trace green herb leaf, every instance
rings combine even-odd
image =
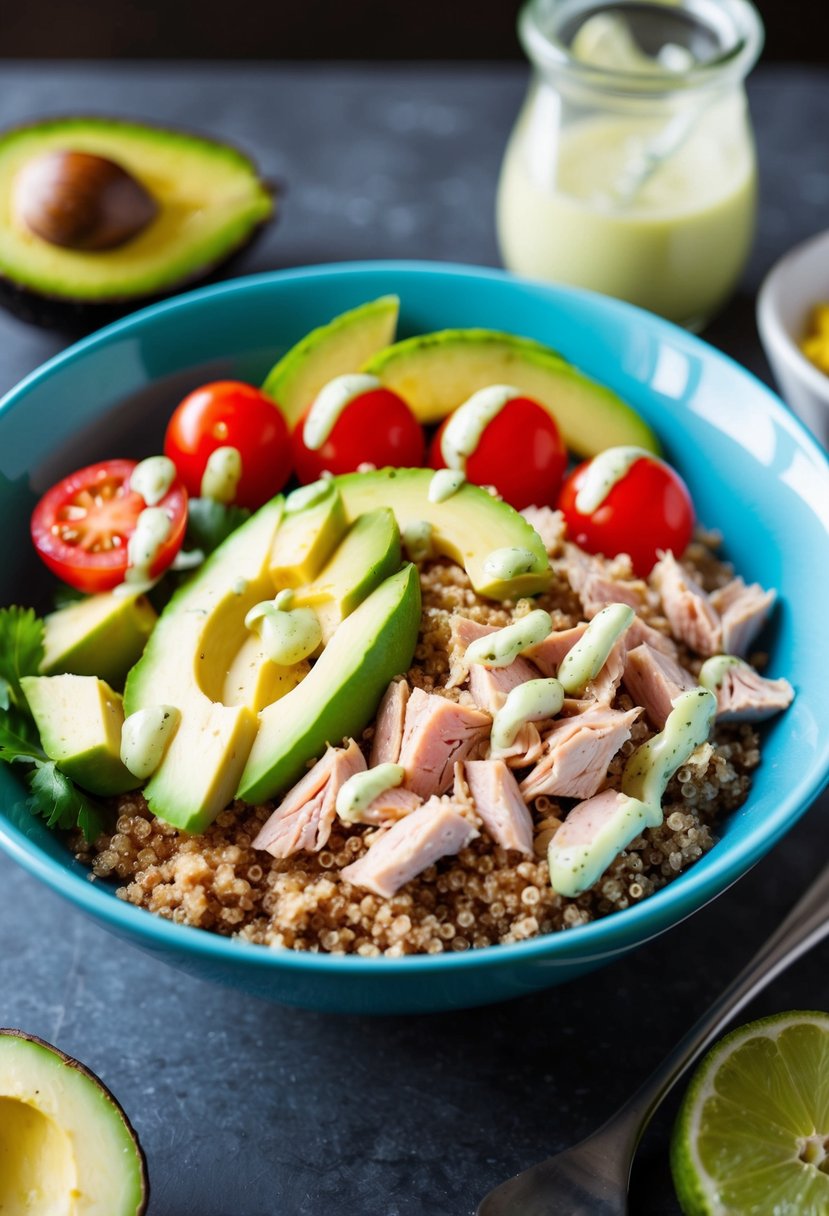
[[[0,760],[10,764],[16,761],[35,763],[39,763],[47,759],[45,752],[41,748],[36,729],[31,719],[14,710],[9,710],[0,716]]]
[[[30,809],[46,818],[47,826],[68,829],[79,826],[88,841],[94,840],[104,829],[105,815],[103,808],[81,790],[64,774],[59,770],[53,761],[39,764],[30,779],[31,796],[29,800]]]
[[[37,675],[44,655],[44,623],[31,608],[11,607],[0,609],[0,678],[3,682],[0,688],[0,707],[7,708],[11,705],[26,709],[27,702],[20,686],[20,677],[28,675]]]
[[[208,498],[190,498],[188,507],[187,548],[201,549],[208,556],[234,531],[251,516],[249,510],[233,505],[228,506]]]

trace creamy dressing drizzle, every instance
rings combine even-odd
[[[327,383],[320,391],[312,404],[305,421],[302,434],[303,441],[306,447],[312,450],[318,450],[326,442],[342,412],[352,400],[366,392],[382,387],[379,379],[371,375],[360,373],[353,373],[339,376]]]
[[[635,462],[642,457],[653,458],[653,454],[642,448],[634,446],[619,446],[606,449],[592,460],[585,471],[584,477],[575,499],[576,510],[582,514],[590,514],[596,511],[616,484],[624,477]]]
[[[498,580],[510,580],[522,574],[527,573],[535,569],[538,557],[530,551],[519,547],[506,547],[492,551],[485,560],[483,566],[485,573]]]
[[[540,609],[536,609],[512,624],[473,641],[467,648],[465,655],[465,664],[478,663],[487,667],[505,667],[512,663],[522,651],[544,640],[552,631],[552,620],[548,612]]]
[[[636,749],[628,761],[623,774],[621,795],[613,812],[588,844],[556,847],[554,835],[547,852],[551,881],[556,892],[567,897],[575,897],[595,884],[613,860],[645,827],[657,827],[663,822],[662,799],[670,779],[698,747],[707,740],[716,712],[716,698],[710,690],[698,687],[680,694],[676,699],[662,731]]]
[[[491,385],[476,392],[452,413],[441,438],[441,454],[448,468],[465,472],[467,460],[475,453],[486,428],[504,407],[509,400],[520,395],[520,391],[514,387],[503,385]]]
[[[296,489],[289,494],[285,501],[285,513],[294,513],[318,504],[331,493],[331,480],[322,478]]]
[[[345,781],[338,792],[336,800],[336,811],[342,821],[349,824],[361,822],[361,815],[379,795],[390,789],[401,785],[405,776],[405,769],[397,763],[383,763],[365,771],[356,773]]]
[[[174,706],[164,704],[145,708],[128,716],[123,723],[121,735],[120,758],[127,769],[135,776],[142,780],[147,778],[158,768],[167,747],[180,722],[182,712]]]
[[[181,550],[174,559],[171,565],[171,569],[178,572],[191,570],[204,563],[205,557],[204,553],[200,548],[187,551]]]
[[[573,694],[580,693],[588,682],[599,674],[617,640],[629,627],[635,616],[633,608],[623,603],[613,603],[600,610],[589,624],[584,634],[564,657],[558,671],[558,678],[567,692]]]
[[[451,469],[442,469],[435,472],[430,481],[428,496],[429,502],[438,503],[445,501],[454,495],[466,483],[466,478],[463,472]]]
[[[223,504],[229,504],[234,501],[242,471],[242,459],[238,449],[231,446],[224,446],[216,449],[209,456],[202,479],[200,489],[201,496],[212,499]]]
[[[416,520],[408,523],[401,532],[401,541],[410,561],[417,562],[426,560],[435,555],[432,541],[433,535],[433,529],[432,524],[425,520]]]
[[[140,495],[148,506],[154,506],[164,498],[176,478],[176,469],[172,460],[163,455],[157,455],[145,459],[137,464],[130,477],[130,488]]]
[[[491,733],[492,745],[497,748],[508,748],[513,744],[520,730],[526,723],[555,717],[561,709],[564,701],[564,689],[556,678],[541,678],[527,681],[510,690],[503,705],[494,716]]]
[[[277,665],[289,666],[299,662],[313,653],[322,641],[322,632],[319,620],[315,612],[309,608],[286,609],[283,605],[290,602],[283,597],[287,594],[283,590],[275,600],[263,601],[252,607],[245,617],[245,627],[258,635],[268,658]]]
[[[750,666],[737,656],[721,654],[708,658],[701,667],[698,678],[699,684],[703,687],[715,692],[722,684],[728,671],[735,667],[745,667]]]
[[[169,536],[171,529],[171,521],[165,510],[159,507],[147,507],[139,514],[134,531],[128,541],[127,550],[128,564],[123,583],[115,588],[115,593],[124,595],[147,590],[154,585],[151,568],[158,556],[161,547]]]

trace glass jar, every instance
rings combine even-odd
[[[508,268],[527,276],[586,287],[630,301],[689,327],[698,328],[727,300],[739,278],[752,244],[756,206],[756,159],[743,83],[759,54],[764,34],[759,16],[748,0],[622,0],[608,5],[589,0],[529,0],[519,16],[519,34],[535,71],[505,154],[498,191],[497,224],[503,261]]]

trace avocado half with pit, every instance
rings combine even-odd
[[[148,1208],[149,1184],[145,1158],[136,1134],[119,1103],[97,1076],[78,1062],[43,1041],[19,1030],[1,1029],[0,1034],[0,1211],[6,1216],[26,1216],[36,1213],[58,1216],[142,1216]]]
[[[0,275],[8,302],[42,299],[73,306],[107,310],[164,295],[203,277],[245,246],[274,212],[273,196],[248,157],[224,143],[181,131],[103,117],[75,117],[46,120],[0,133]]]

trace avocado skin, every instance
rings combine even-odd
[[[0,1027],[0,1038],[14,1038],[30,1044],[56,1057],[60,1065],[74,1070],[84,1076],[98,1088],[106,1100],[112,1105],[124,1124],[134,1147],[139,1168],[141,1191],[141,1201],[135,1212],[135,1216],[145,1216],[151,1195],[147,1159],[137,1133],[125,1111],[114,1095],[94,1072],[78,1060],[68,1055],[55,1046],[38,1037],[20,1029]]]

